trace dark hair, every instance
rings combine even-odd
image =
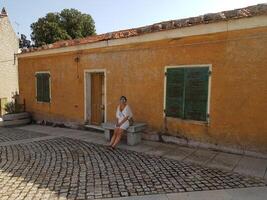
[[[121,96],[120,99],[121,100],[125,100],[126,103],[127,99],[125,96]]]

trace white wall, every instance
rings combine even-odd
[[[18,80],[17,59],[14,64],[14,53],[18,53],[19,47],[19,41],[14,31],[8,18],[9,17],[0,17],[0,98],[7,98],[11,101],[11,94],[18,90]]]

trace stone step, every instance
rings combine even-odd
[[[85,129],[87,129],[99,131],[104,131],[104,128],[100,127],[102,126],[92,125],[84,125]]]

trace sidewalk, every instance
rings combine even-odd
[[[205,191],[197,192],[177,193],[169,194],[155,195],[151,195],[139,197],[132,197],[116,198],[116,200],[262,200],[266,199],[267,193],[267,188],[265,187],[261,187],[257,188],[235,189],[223,190]],[[107,200],[115,200],[113,199],[104,199]]]
[[[179,146],[174,144],[169,144],[157,142],[147,141],[142,141],[139,145],[133,146],[128,146],[124,139],[117,148],[130,150],[147,154],[153,155],[185,162],[186,163],[192,163],[201,165],[205,167],[215,168],[238,173],[241,174],[255,177],[264,178],[267,182],[267,159],[261,159],[243,155],[239,155],[198,148],[191,148],[183,146]],[[108,143],[105,141],[104,134],[100,133],[61,128],[56,128],[47,126],[33,125],[28,125],[30,126],[19,127],[19,129],[28,130],[47,134],[51,136],[63,136],[67,137],[74,138],[98,144],[104,144]]]

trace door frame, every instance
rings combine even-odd
[[[106,81],[107,83],[106,78],[106,69],[85,69],[84,72],[84,121],[87,121],[87,91],[86,76],[88,72],[89,74],[96,73],[104,73],[104,122],[106,122],[107,116],[107,96],[106,92],[107,90],[106,85],[107,87]],[[89,119],[89,123],[91,124],[91,122]],[[91,112],[90,115],[91,117]],[[90,96],[91,98],[91,95]]]

